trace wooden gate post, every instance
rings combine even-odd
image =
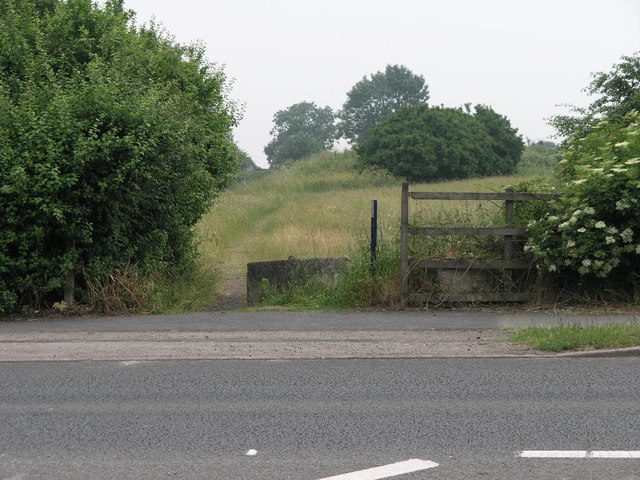
[[[505,222],[507,227],[513,227],[514,213],[514,199],[505,199]],[[511,235],[504,235],[504,258],[505,262],[510,262],[513,258],[513,241],[514,237]],[[509,268],[506,271],[506,276],[508,283],[504,291],[509,294],[512,290],[513,284],[513,270]],[[515,192],[511,187],[504,190],[508,193]]]
[[[406,301],[408,290],[408,277],[409,273],[408,268],[408,233],[409,213],[408,209],[409,191],[409,187],[407,183],[403,183],[402,186],[401,211],[401,248],[400,253],[401,259],[401,294],[403,302]]]

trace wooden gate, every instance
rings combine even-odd
[[[560,194],[540,194],[516,192],[510,189],[504,192],[486,193],[440,192],[421,192],[409,191],[409,184],[403,183],[402,188],[401,219],[401,289],[403,300],[408,303],[423,303],[434,300],[440,302],[508,302],[528,300],[528,292],[513,292],[514,278],[514,271],[529,271],[532,266],[532,261],[514,258],[513,245],[515,237],[527,237],[526,231],[513,226],[515,201],[536,200],[550,201],[559,198]],[[505,202],[505,227],[470,228],[466,227],[417,227],[409,225],[409,199],[420,200],[500,200]],[[504,237],[504,250],[501,258],[489,259],[459,259],[437,260],[420,259],[414,260],[409,258],[409,235],[441,236],[446,235],[495,235]],[[430,298],[409,292],[409,277],[411,272],[418,269],[441,271],[452,270],[465,272],[487,270],[502,272],[502,291],[476,293],[461,293],[445,294],[436,299]]]

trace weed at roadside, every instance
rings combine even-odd
[[[579,325],[563,325],[552,327],[531,327],[520,330],[507,339],[513,343],[526,345],[541,350],[558,352],[575,349],[583,350],[591,348],[597,349],[640,345],[640,324],[627,324],[625,325],[591,326],[583,327]]]

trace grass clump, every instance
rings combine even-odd
[[[597,326],[593,325],[584,327],[579,325],[562,325],[551,327],[530,327],[519,331],[509,338],[510,342],[529,346],[540,350],[558,352],[575,349],[579,350],[634,346],[640,344],[640,324],[625,324],[619,325]]]
[[[337,310],[353,308],[380,307],[396,307],[401,305],[399,261],[399,252],[395,245],[384,241],[379,246],[376,261],[372,264],[368,247],[363,241],[357,250],[353,253],[345,271],[339,276],[335,285],[328,285],[315,279],[292,284],[283,290],[274,289],[267,281],[261,287],[261,308],[279,307],[288,310]]]

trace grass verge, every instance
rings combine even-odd
[[[513,343],[525,345],[545,351],[559,352],[576,349],[580,350],[635,346],[640,344],[640,324],[625,324],[621,325],[596,326],[564,325],[552,327],[530,327],[519,331],[507,339]]]

